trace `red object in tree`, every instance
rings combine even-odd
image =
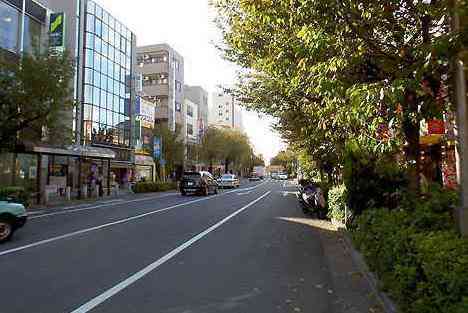
[[[430,135],[435,134],[445,134],[445,126],[444,121],[436,119],[434,119],[428,121],[428,132]]]

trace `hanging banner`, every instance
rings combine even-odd
[[[161,138],[157,137],[154,137],[153,146],[154,146],[153,155],[155,159],[161,159],[162,149],[162,142]]]

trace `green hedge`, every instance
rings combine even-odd
[[[414,207],[401,207],[395,210],[381,209],[368,210],[358,217],[354,225],[352,232],[353,239],[357,247],[363,254],[370,268],[378,275],[383,287],[393,297],[403,313],[468,313],[468,240],[462,239],[454,229],[454,222],[451,214],[453,197],[446,191],[444,197],[437,193],[431,197],[421,201],[409,200],[402,203],[406,205],[411,203]]]
[[[12,199],[12,201],[23,204],[25,207],[29,207],[30,203],[30,193],[26,191],[23,187],[1,187],[0,190],[0,200],[3,200]]]
[[[177,183],[171,183],[151,182],[140,182],[142,183],[138,183],[133,186],[133,191],[136,193],[142,193],[161,192],[168,191],[177,189]]]
[[[345,208],[347,204],[347,190],[345,185],[339,185],[329,190],[328,195],[328,217],[336,220],[341,222],[345,222]]]

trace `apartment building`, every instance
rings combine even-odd
[[[137,48],[137,62],[138,66],[137,71],[142,74],[143,86],[143,93],[157,102],[156,110],[156,123],[163,123],[167,124],[169,128],[175,131],[176,127],[180,129],[182,133],[186,133],[184,107],[184,58],[168,44],[158,44],[154,45],[144,46]]]
[[[229,94],[222,90],[212,93],[212,102],[210,118],[210,123],[215,126],[219,127],[223,127],[234,128],[239,130],[243,130],[242,112],[239,106],[235,102],[234,98]]]
[[[209,115],[208,96],[208,92],[199,86],[191,86],[185,85],[184,90],[185,98],[189,100],[193,103],[197,105],[198,111],[198,118],[196,126],[195,126],[198,130],[198,137],[201,138],[205,132],[209,125]]]

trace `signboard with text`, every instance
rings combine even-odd
[[[155,105],[152,103],[140,97],[137,97],[136,102],[136,117],[141,123],[141,127],[150,128],[154,128],[155,118]]]

